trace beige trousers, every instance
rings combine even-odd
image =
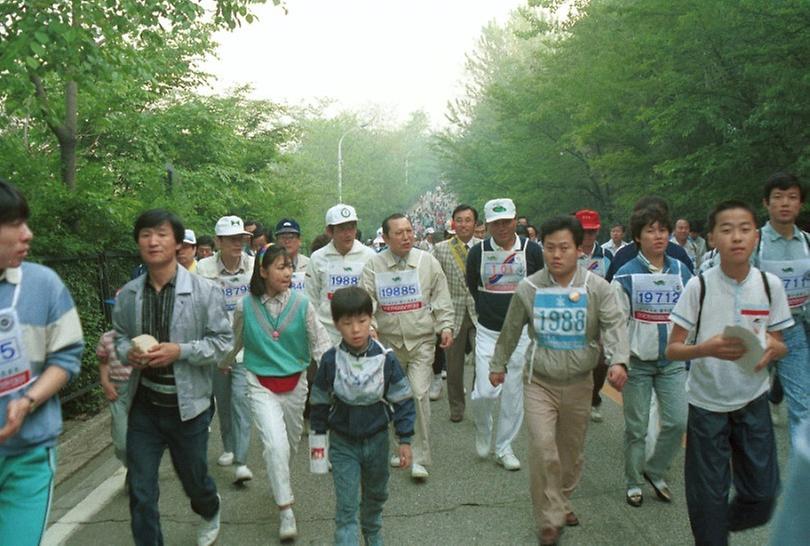
[[[432,366],[435,353],[435,341],[433,337],[410,350],[403,347],[397,347],[388,342],[382,335],[380,341],[387,347],[391,347],[401,364],[410,384],[416,408],[416,415],[414,435],[412,444],[413,458],[414,463],[426,466],[431,464],[429,437],[430,413],[429,389],[433,374]]]
[[[593,378],[589,373],[581,382],[560,387],[540,382],[535,378],[524,386],[524,398],[525,420],[529,435],[529,458],[530,488],[536,524],[539,530],[548,527],[564,527],[566,513],[574,511],[569,499],[581,476],[584,459],[583,449],[590,413]]]

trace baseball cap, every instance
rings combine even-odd
[[[487,223],[503,219],[514,219],[516,216],[516,210],[513,200],[506,198],[501,198],[488,201],[485,205],[485,219]]]
[[[587,209],[583,209],[576,212],[575,215],[581,224],[584,230],[597,230],[601,228],[599,212]]]
[[[215,228],[215,236],[252,235],[246,231],[245,232],[243,220],[237,216],[223,216],[217,222]]]
[[[194,231],[190,229],[185,229],[184,235],[183,242],[192,245],[196,245],[197,243],[196,237]]]
[[[291,233],[295,234],[300,235],[300,227],[298,223],[293,219],[286,218],[281,220],[276,224],[275,231],[275,235],[278,235],[286,233]]]
[[[344,204],[337,204],[329,209],[326,213],[325,218],[325,222],[327,226],[332,226],[350,222],[357,222],[358,220],[355,209],[352,206]]]
[[[433,227],[429,227],[425,230],[425,234],[435,234],[435,230]]]

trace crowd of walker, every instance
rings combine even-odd
[[[253,424],[258,432],[272,497],[279,510],[279,539],[292,541],[298,535],[290,467],[309,419],[309,456],[313,471],[332,473],[336,500],[334,544],[380,545],[390,466],[407,470],[414,481],[428,480],[431,466],[430,401],[440,396],[444,365],[451,422],[466,418],[465,357],[475,361],[469,409],[476,431],[469,447],[510,472],[523,467],[511,446],[525,419],[528,436],[528,479],[539,544],[557,544],[565,527],[581,525],[571,498],[583,471],[585,436],[590,421],[601,422],[600,393],[606,380],[623,395],[626,503],[641,508],[648,491],[667,504],[674,499],[666,476],[686,434],[684,477],[687,509],[695,545],[728,545],[729,533],[767,524],[775,510],[780,484],[770,404],[786,400],[791,451],[796,464],[771,541],[779,546],[810,543],[805,507],[810,461],[808,318],[810,290],[810,237],[796,225],[806,192],[796,176],[778,172],[765,182],[762,203],[770,218],[759,230],[753,206],[735,199],[718,203],[708,216],[705,240],[684,217],[674,219],[664,198],[640,198],[629,219],[629,244],[622,224],[611,225],[609,241],[596,243],[601,224],[598,212],[584,209],[531,226],[508,197],[486,202],[481,223],[475,207],[460,203],[434,228],[430,211],[420,204],[419,221],[426,237],[418,249],[410,217],[391,213],[368,245],[358,240],[358,216],[352,205],[338,204],[325,213],[325,229],[308,259],[301,252],[301,228],[293,218],[283,218],[272,231],[236,216],[222,216],[214,226],[215,238],[195,236],[172,211],[146,210],[135,220],[132,234],[143,263],[114,299],[113,328],[97,342],[101,384],[111,406],[114,452],[126,467],[132,538],[137,545],[161,545],[158,470],[166,449],[193,511],[200,516],[197,544],[212,545],[220,533],[221,498],[208,469],[209,424],[217,412],[223,451],[215,463],[232,467],[237,483],[254,479],[246,460]],[[58,391],[79,373],[84,342],[78,314],[66,286],[51,269],[25,261],[32,238],[27,200],[15,186],[0,180],[0,544],[39,545],[47,523],[61,420]]]

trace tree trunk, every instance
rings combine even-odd
[[[60,154],[61,174],[63,183],[73,192],[76,186],[76,165],[77,131],[77,101],[78,87],[76,81],[70,81],[66,83],[65,92],[65,116],[61,131],[57,132],[57,137],[60,144]]]

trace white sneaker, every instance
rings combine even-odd
[[[209,546],[215,543],[218,537],[220,530],[221,498],[218,493],[217,496],[219,503],[219,507],[214,517],[210,520],[203,519],[198,528],[197,539],[198,546]]]
[[[229,466],[233,464],[234,458],[234,452],[223,452],[217,460],[217,464],[220,466]]]
[[[446,370],[442,370],[441,375],[442,379],[446,379],[447,377],[447,372]]]
[[[280,519],[279,538],[283,541],[293,539],[297,537],[297,528],[294,514],[291,507],[280,512]]]
[[[490,450],[490,440],[489,436],[485,437],[479,433],[476,428],[475,440],[476,452],[479,458],[485,459],[489,456]]]
[[[599,407],[592,406],[591,409],[591,414],[590,418],[592,422],[599,423],[603,422],[603,417],[601,413],[598,408]]]
[[[500,455],[496,456],[496,462],[505,469],[511,471],[515,471],[520,470],[521,466],[519,459],[515,456],[513,452],[508,451]]]
[[[436,374],[433,378],[429,390],[429,400],[434,401],[439,400],[441,397],[443,384],[442,382],[442,378],[440,374]]]
[[[235,482],[240,484],[253,479],[253,474],[251,470],[245,465],[238,465],[235,470]]]
[[[412,463],[411,468],[411,477],[416,480],[425,480],[428,478],[429,474],[427,470],[423,465],[416,463]]]
[[[390,461],[390,466],[395,468],[399,468],[400,466],[400,460],[399,456],[395,454],[391,456]]]

